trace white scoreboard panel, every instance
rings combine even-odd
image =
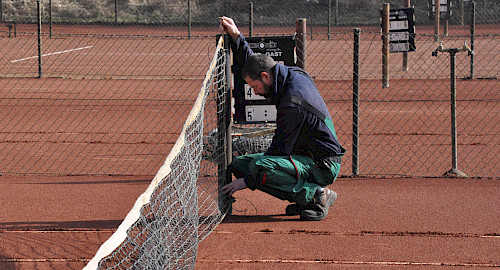
[[[276,121],[277,110],[275,105],[248,105],[246,106],[245,107],[245,111],[246,121],[249,122],[267,122]]]
[[[256,95],[252,87],[251,87],[247,84],[245,84],[244,87],[245,96],[245,100],[264,100],[266,99],[262,96]]]

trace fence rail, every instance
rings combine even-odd
[[[495,1],[475,1],[476,13],[472,13],[471,1],[453,1],[453,12],[447,25],[442,20],[437,43],[435,29],[426,1],[415,2],[415,10],[417,26],[416,51],[408,53],[407,69],[403,68],[403,53],[391,53],[389,59],[389,88],[382,85],[382,45],[379,10],[383,1],[305,1],[300,5],[295,1],[278,12],[272,9],[274,1],[253,1],[253,13],[248,2],[224,1],[172,1],[168,4],[122,5],[113,1],[83,1],[71,3],[60,1],[42,1],[42,29],[37,33],[37,1],[1,1],[0,46],[0,126],[1,174],[120,174],[151,175],[155,173],[175,141],[194,100],[214,47],[218,16],[223,14],[234,17],[245,34],[251,31],[253,35],[293,34],[295,18],[307,17],[307,70],[312,76],[331,111],[340,140],[349,151],[343,161],[341,175],[400,176],[439,177],[453,168],[453,141],[451,119],[452,88],[450,54],[440,52],[437,57],[432,55],[442,41],[444,48],[462,48],[464,42],[473,47],[474,56],[463,53],[456,53],[455,66],[457,167],[470,177],[499,177],[500,87],[498,81],[500,73],[500,55],[497,50],[500,38],[500,5]],[[387,1],[393,6],[403,6],[401,1]],[[475,27],[470,26],[475,14]]]

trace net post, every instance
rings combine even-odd
[[[359,91],[360,79],[359,74],[360,60],[359,56],[360,50],[360,28],[354,28],[354,41],[353,64],[353,139],[352,170],[352,175],[359,175]]]
[[[232,149],[231,126],[231,106],[230,85],[231,81],[230,58],[230,39],[229,35],[225,34],[222,37],[224,46],[225,66],[218,68],[223,69],[223,72],[217,72],[218,76],[224,76],[224,80],[218,79],[217,81],[222,85],[218,87],[217,100],[217,123],[218,143],[218,147],[221,157],[218,162],[218,196],[219,200],[218,203],[219,211],[224,212],[228,210],[226,213],[231,216],[232,212],[232,202],[226,195],[222,193],[221,188],[232,181],[232,176],[228,169],[229,164],[232,162]]]
[[[226,144],[226,168],[225,173],[226,179],[226,183],[230,183],[232,181],[232,177],[231,173],[228,169],[228,167],[232,162],[232,129],[231,131],[232,123],[231,98],[231,74],[230,47],[231,37],[227,33],[224,37],[224,49],[226,62],[225,73],[226,82],[225,83],[225,89],[226,96],[225,103],[225,110]],[[229,201],[228,212],[229,215],[232,215],[232,203],[233,202]]]
[[[306,64],[306,26],[307,19],[305,18],[300,18],[296,19],[296,44],[297,66],[302,69],[305,70]]]
[[[389,28],[390,3],[384,3],[382,10],[382,42],[383,40],[382,47],[382,88],[389,88]]]

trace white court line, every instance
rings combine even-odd
[[[65,53],[70,52],[87,49],[94,47],[92,46],[88,46],[84,47],[73,49],[56,52],[45,54],[42,55],[42,57],[45,56],[55,55]],[[29,57],[16,60],[12,60],[11,63],[19,62],[22,61],[37,58],[40,56],[31,56],[33,57]]]

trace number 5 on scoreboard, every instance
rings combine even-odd
[[[254,119],[254,115],[255,109],[252,107],[247,107],[246,110],[247,108],[246,112],[247,110],[246,117],[246,121],[252,121]]]

